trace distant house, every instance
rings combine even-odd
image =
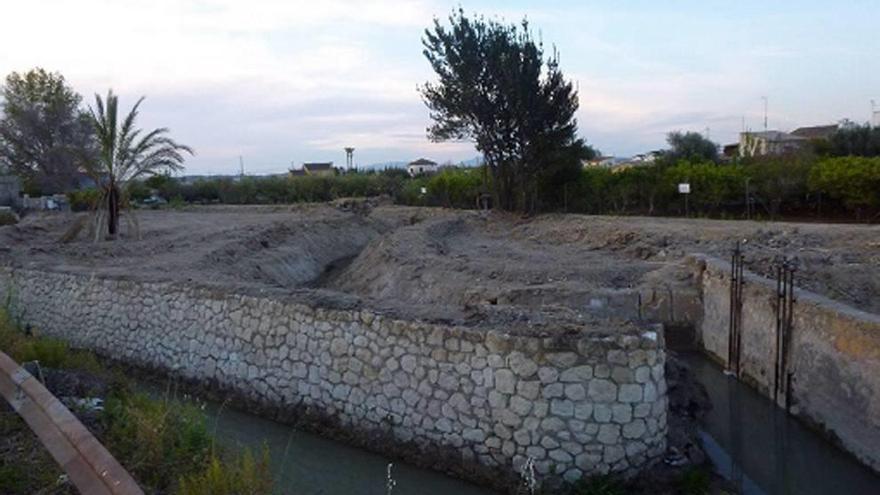
[[[312,176],[331,176],[336,174],[336,170],[333,166],[333,162],[316,162],[312,163],[304,163],[302,167],[306,174]]]
[[[739,143],[728,144],[723,146],[722,151],[722,157],[726,159],[731,159],[736,158],[739,154]]]
[[[774,131],[750,132],[744,132],[740,134],[740,141],[738,147],[740,156],[745,157],[751,157],[773,155],[779,155],[794,152],[799,150],[808,143],[808,139],[803,137],[788,133],[772,130]]]
[[[337,170],[333,167],[333,162],[314,162],[310,163],[304,163],[300,169],[290,169],[287,175],[291,177],[304,176],[331,176],[336,175]]]
[[[615,158],[611,156],[599,156],[589,160],[585,160],[582,162],[583,168],[602,167],[612,167],[615,162]]]
[[[424,158],[421,158],[409,163],[407,167],[408,173],[413,177],[418,175],[435,173],[440,169],[437,163]]]
[[[792,135],[811,140],[828,140],[838,129],[838,125],[834,124],[830,125],[826,125],[802,127],[798,128],[791,132]]]
[[[600,168],[617,169],[621,167],[628,167],[647,164],[651,162],[610,156],[600,156],[593,159],[582,161],[582,168]],[[645,157],[648,155],[642,155]]]
[[[649,151],[651,152],[637,154],[632,157],[628,162],[635,164],[649,164],[653,163],[662,155],[662,151]]]

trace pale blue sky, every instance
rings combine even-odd
[[[238,170],[238,155],[243,155],[249,173],[283,172],[292,162],[327,160],[344,163],[343,146],[355,146],[355,162],[363,164],[428,157],[439,161],[469,159],[477,154],[468,143],[431,144],[424,136],[429,117],[415,88],[432,76],[421,52],[420,36],[435,16],[445,17],[459,3],[439,0],[388,1],[200,0],[112,1],[0,0],[6,21],[0,35],[0,73],[40,66],[62,72],[87,99],[111,86],[130,104],[138,95],[147,94],[142,124],[170,126],[176,139],[195,147],[199,155],[189,160],[186,173],[231,173]],[[880,1],[753,1],[577,1],[539,2],[482,0],[459,2],[467,11],[517,21],[526,15],[546,43],[560,50],[563,71],[579,85],[581,99],[580,132],[592,144],[608,154],[627,155],[662,147],[666,131],[679,130],[709,131],[712,140],[734,142],[744,120],[751,129],[762,128],[762,95],[769,98],[769,127],[783,130],[846,119],[868,121],[871,98],[880,101]]]

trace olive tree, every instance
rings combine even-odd
[[[66,192],[76,185],[79,165],[84,156],[89,155],[93,149],[93,131],[86,114],[80,110],[81,97],[68,85],[61,74],[47,72],[39,67],[22,74],[15,72],[8,75],[2,90],[2,117],[0,121],[0,167],[21,177],[29,187],[44,193]]]

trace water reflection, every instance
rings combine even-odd
[[[290,427],[252,415],[224,408],[216,423],[217,437],[224,443],[258,449],[264,440],[269,446],[277,493],[304,495],[348,495],[352,494],[381,495],[386,494],[386,467],[390,460],[380,455],[332,441],[313,434],[294,430]],[[396,482],[393,493],[397,495],[442,495],[450,494],[473,495],[491,495],[490,491],[436,472],[415,467],[404,463],[394,462],[393,477]],[[207,409],[213,429],[216,417],[217,407],[209,405]]]
[[[713,407],[706,418],[704,428],[704,446],[721,474],[737,483],[743,494],[777,495],[781,494],[814,495],[836,494],[843,495],[880,494],[880,477],[800,423],[787,415],[770,401],[731,377],[725,376],[720,368],[703,356],[695,353],[689,353],[682,356],[691,366],[700,382],[706,385]]]

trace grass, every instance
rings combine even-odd
[[[703,495],[709,493],[711,482],[711,476],[707,470],[700,468],[694,467],[685,471],[678,480],[677,487],[680,494],[687,495]]]
[[[99,417],[99,431],[92,431],[104,445],[133,476],[147,493],[176,493],[184,495],[214,494],[221,495],[262,495],[272,493],[272,479],[267,448],[257,458],[249,451],[226,450],[214,443],[214,435],[208,430],[206,415],[198,405],[171,397],[157,398],[133,390],[131,382],[120,371],[104,365],[89,351],[74,349],[61,340],[40,336],[37,330],[27,336],[5,310],[0,308],[0,349],[20,363],[38,361],[43,368],[84,371],[105,379],[111,388]],[[65,487],[53,487],[62,472],[16,412],[0,410],[0,494],[35,493],[68,493]]]
[[[66,494],[75,492],[68,487],[58,486],[58,481],[63,472],[24,421],[10,408],[0,408],[0,493],[7,495],[22,495],[36,493]]]
[[[0,214],[0,226],[13,225],[17,223],[17,220],[15,215],[9,212],[2,211]]]
[[[573,485],[572,490],[572,495],[625,495],[627,492],[622,482],[618,479],[609,475],[585,478],[580,480]]]

